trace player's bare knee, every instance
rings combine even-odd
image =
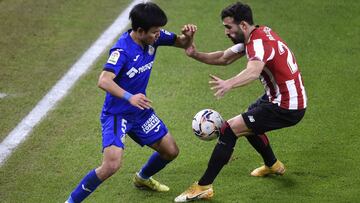
[[[228,120],[229,125],[233,131],[236,135],[238,137],[245,136],[249,135],[247,134],[252,132],[248,129],[244,120],[242,117],[242,115],[239,115],[235,117]]]
[[[179,150],[177,147],[173,149],[170,155],[171,155],[171,160],[175,159],[178,155],[179,154]]]
[[[239,134],[236,136],[241,137],[245,137],[250,136],[255,134],[252,132],[244,132]]]
[[[122,163],[118,162],[112,161],[114,162],[109,162],[105,164],[104,169],[105,169],[105,173],[109,176],[113,175],[115,173],[120,169],[121,165],[121,164]]]
[[[98,168],[96,170],[97,175],[99,179],[103,181],[110,177],[111,176],[118,171],[121,166],[121,163],[115,163],[107,162],[103,162],[103,164]]]
[[[163,155],[162,157],[167,160],[171,160],[175,159],[178,155],[179,154],[179,150],[178,147],[174,146],[176,147],[173,147],[164,154]]]

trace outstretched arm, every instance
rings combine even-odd
[[[186,49],[186,54],[191,57],[201,62],[212,65],[227,65],[232,63],[236,60],[240,58],[245,55],[244,48],[244,44],[237,44],[229,48],[224,51],[218,51],[205,53],[205,52],[197,52],[194,42],[191,46]]]
[[[212,85],[211,89],[215,91],[214,97],[215,95],[218,99],[219,98],[223,97],[225,93],[234,88],[246,85],[255,80],[258,79],[262,71],[265,64],[265,63],[261,61],[257,61],[253,60],[255,61],[250,61],[247,63],[247,67],[237,75],[227,80],[223,80],[215,76],[211,75],[209,76],[213,79],[212,80],[208,82]]]

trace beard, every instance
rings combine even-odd
[[[234,44],[243,43],[245,42],[245,36],[241,33],[237,33],[235,37],[233,37],[228,34],[228,36]]]

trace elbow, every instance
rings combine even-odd
[[[234,60],[230,58],[225,58],[221,60],[222,65],[228,65],[232,64],[235,60]]]
[[[233,61],[229,60],[225,60],[227,61],[223,61],[222,65],[224,65],[224,66],[232,64]]]
[[[105,89],[107,82],[105,79],[100,77],[98,81],[97,86],[101,89]]]
[[[233,62],[229,60],[219,59],[221,60],[217,60],[215,63],[215,65],[226,66],[232,63]]]

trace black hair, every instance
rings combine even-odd
[[[234,22],[239,23],[242,21],[246,21],[246,22],[251,25],[255,24],[253,22],[252,11],[250,7],[250,6],[247,5],[240,2],[236,2],[236,3],[230,5],[222,10],[221,15],[222,20],[227,17],[232,17],[234,20]]]
[[[129,17],[130,20],[131,18],[132,29],[136,31],[139,27],[140,28],[144,29],[146,33],[151,27],[161,27],[167,24],[167,17],[163,10],[158,6],[154,3],[150,2],[145,2],[147,3],[141,3],[134,6],[130,12]]]

